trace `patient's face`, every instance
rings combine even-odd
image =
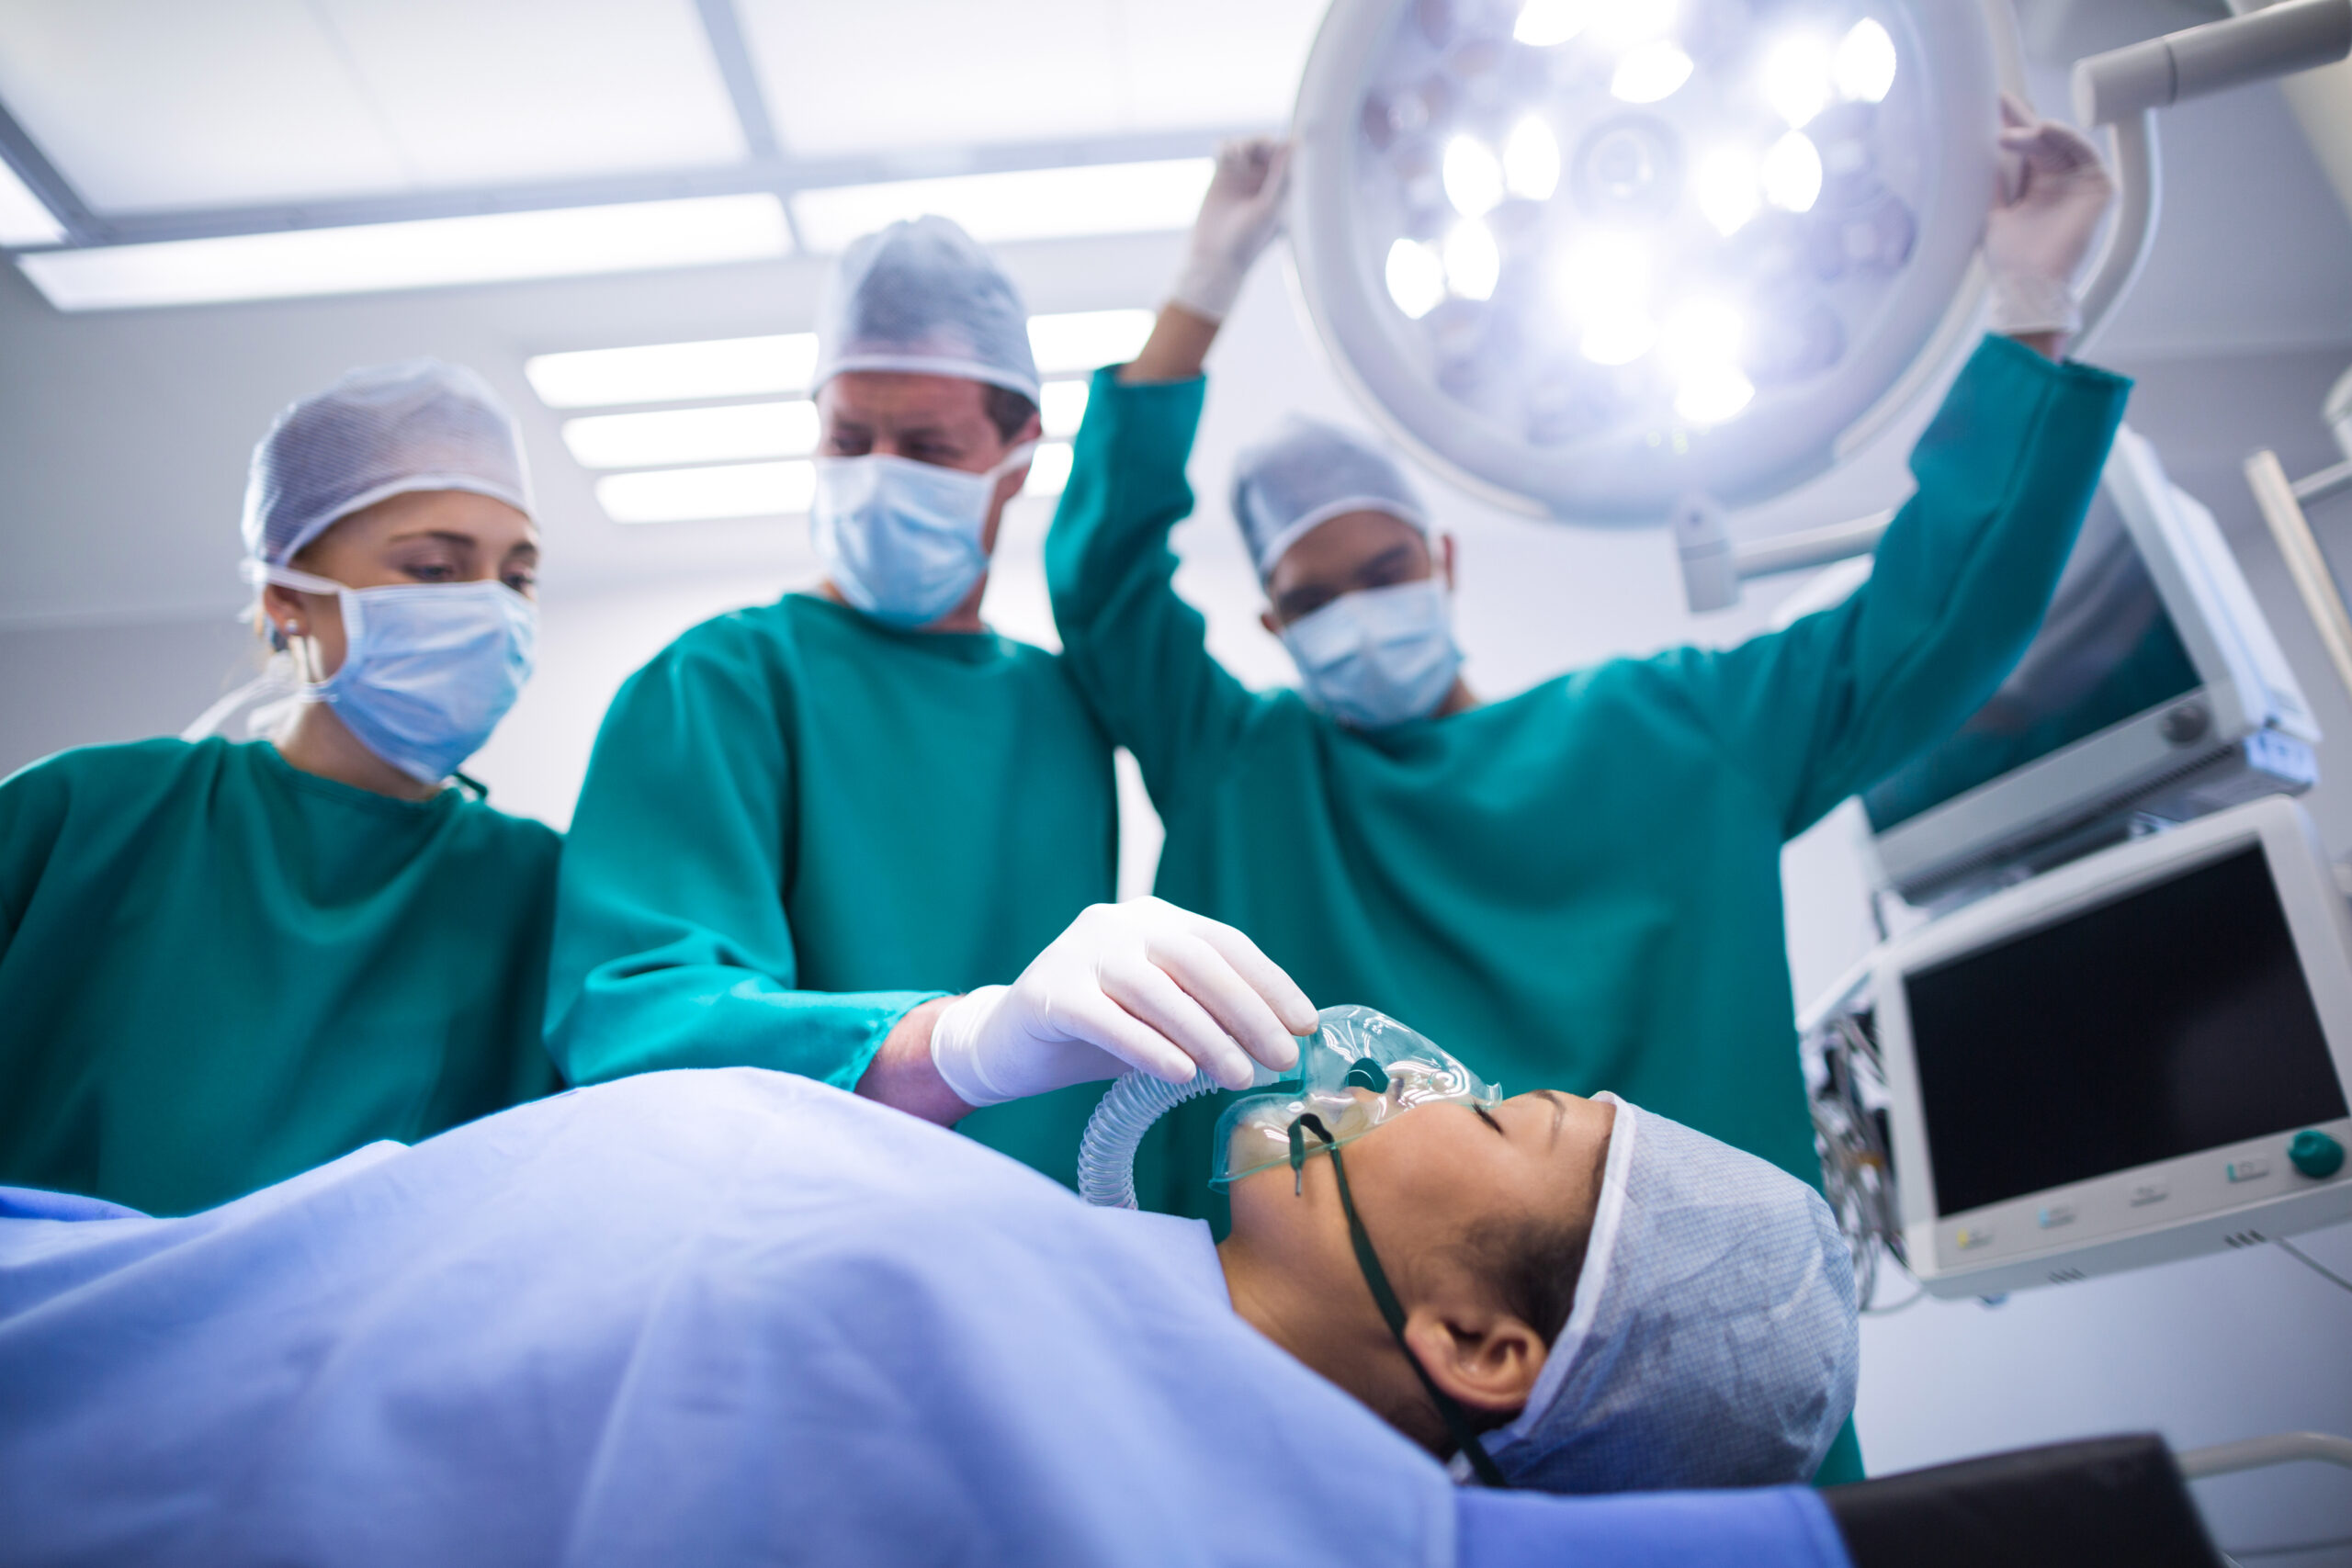
[[[1456,1104],[1422,1105],[1344,1146],[1344,1158],[1356,1205],[1384,1264],[1408,1295],[1413,1275],[1442,1268],[1465,1234],[1498,1222],[1589,1223],[1596,1203],[1613,1112],[1612,1105],[1549,1089],[1513,1097],[1487,1111]],[[1288,1253],[1305,1263],[1338,1249],[1353,1270],[1329,1156],[1308,1157],[1296,1193],[1287,1167],[1265,1170],[1237,1182],[1230,1190],[1234,1237],[1250,1247]]]

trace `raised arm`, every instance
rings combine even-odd
[[[2003,101],[2003,183],[1987,221],[1984,251],[1993,283],[1993,337],[1979,346],[1911,457],[1917,490],[1880,542],[1871,580],[1844,604],[1723,654],[1683,653],[1668,659],[1721,737],[1729,758],[1769,795],[1791,836],[1962,723],[1997,686],[2035,634],[2094,492],[2129,390],[2129,382],[2104,371],[2057,361],[2078,321],[2071,288],[2113,188],[2090,143],[2071,127],[2035,119],[2020,103]]]
[[[756,1065],[854,1089],[894,1025],[934,992],[829,993],[802,988],[784,891],[789,874],[785,831],[795,809],[793,772],[772,695],[754,656],[692,632],[630,679],[615,700],[599,734],[561,863],[548,998],[548,1048],[570,1082],[582,1085],[662,1068]]]
[[[1185,775],[1210,767],[1248,716],[1253,699],[1206,651],[1204,619],[1172,590],[1176,559],[1166,545],[1169,532],[1194,505],[1185,472],[1204,397],[1203,363],[1251,260],[1264,248],[1279,220],[1287,157],[1279,143],[1261,141],[1228,144],[1195,225],[1186,265],[1144,348],[1130,365],[1097,373],[1046,550],[1048,579],[1067,668],[1115,740],[1134,750],[1156,797],[1182,788]]]

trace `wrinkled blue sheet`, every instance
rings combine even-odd
[[[952,1134],[808,1080],[747,1069],[655,1074],[526,1105],[407,1149],[381,1144],[246,1199],[189,1218],[0,1218],[0,1562],[407,1563],[1085,1563],[1450,1564],[1460,1522],[1474,1568],[1543,1560],[1649,1565],[1683,1559],[1640,1554],[1713,1507],[1749,1568],[1842,1568],[1811,1498],[1768,1492],[1730,1499],[1509,1500],[1508,1514],[1464,1516],[1441,1466],[1233,1316],[1198,1247],[1170,1247],[1166,1223],[1092,1210],[1028,1168]]]

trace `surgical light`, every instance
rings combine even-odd
[[[1973,263],[1994,167],[1994,109],[2013,24],[2001,0],[1333,0],[1301,85],[1289,229],[1304,302],[1344,379],[1398,438],[1452,476],[1508,503],[1580,521],[1659,524],[1694,494],[1729,508],[1763,501],[1821,471],[1909,401],[1966,344],[1983,285]],[[1705,356],[1690,352],[1691,322],[1736,323]]]
[[[1593,0],[1529,0],[1516,17],[1512,36],[1517,42],[1538,48],[1546,48],[1566,43],[1584,28]]]
[[[1446,279],[1452,293],[1464,299],[1481,302],[1491,298],[1498,281],[1501,265],[1499,249],[1490,228],[1476,219],[1466,219],[1456,224],[1445,241],[1443,262]]]
[[[1614,96],[1632,104],[1650,104],[1663,100],[1677,92],[1691,75],[1694,66],[1690,57],[1674,43],[1660,39],[1636,45],[1620,57],[1611,76],[1611,90]]]
[[[1830,52],[1815,38],[1792,36],[1774,46],[1766,56],[1762,66],[1764,96],[1771,107],[1792,129],[1807,125],[1826,108],[1831,97],[1832,58]]]
[[[1561,170],[1560,150],[1556,140],[1542,120],[1531,117],[1519,124],[1504,146],[1503,165],[1506,186],[1512,196],[1534,201],[1549,200],[1557,187]]]
[[[1892,38],[1882,24],[1868,17],[1856,23],[1841,40],[1833,62],[1833,73],[1838,95],[1846,101],[1875,104],[1883,101],[1891,88],[1897,68],[1897,57]]]
[[[1764,157],[1761,171],[1764,192],[1770,204],[1791,213],[1801,214],[1813,210],[1823,186],[1824,170],[1819,150],[1804,132],[1793,130],[1776,141]]]
[[[1384,271],[1387,288],[1398,309],[1414,321],[1425,316],[1446,298],[1445,266],[1440,256],[1427,244],[1408,239],[1397,239],[1390,248]]]
[[[1693,194],[1704,217],[1723,237],[1735,233],[1753,218],[1761,205],[1759,160],[1752,152],[1738,148],[1721,148],[1702,157],[1693,173]]]
[[[1448,145],[1442,165],[1442,180],[1446,197],[1456,210],[1465,218],[1478,219],[1499,204],[1504,193],[1504,170],[1492,151],[1476,138],[1461,135]]]

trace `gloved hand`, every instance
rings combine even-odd
[[[1170,293],[1170,300],[1211,321],[1221,321],[1231,309],[1249,269],[1280,227],[1287,185],[1288,144],[1274,138],[1228,141],[1218,149],[1215,173],[1192,231],[1189,254]]]
[[[2003,127],[1998,139],[2004,185],[1988,219],[1984,248],[1992,281],[1991,331],[2006,334],[2077,331],[2082,323],[2074,287],[2098,224],[2115,196],[2115,185],[2089,138],[2066,124],[2038,118],[2020,100],[2005,93],[2000,103]]]
[[[957,999],[936,1019],[931,1040],[932,1060],[949,1089],[973,1107],[1000,1103],[1080,1082],[1114,1077],[1134,1066],[1175,1084],[1190,1081],[1199,1067],[1230,1089],[1251,1082],[1253,1058],[1270,1067],[1287,1068],[1296,1061],[1295,1035],[1312,1034],[1317,1026],[1315,1010],[1302,991],[1240,931],[1149,897],[1121,904],[1091,906],[1010,985],[984,987]]]

